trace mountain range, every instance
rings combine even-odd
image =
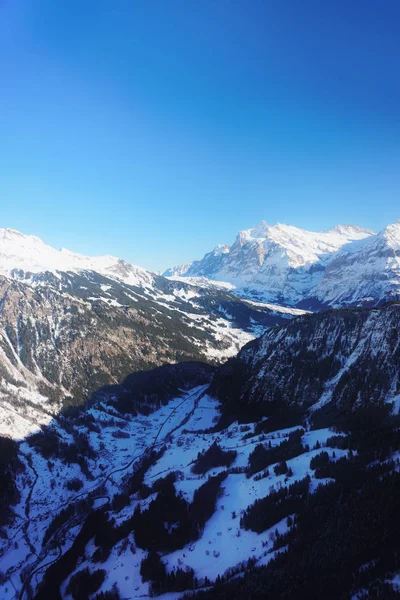
[[[2,437],[0,528],[0,594],[5,600],[35,598],[114,600],[159,596],[162,600],[197,597],[201,600],[277,597],[290,599],[355,598],[364,600],[398,598],[399,458],[400,454],[399,399],[400,303],[373,308],[348,308],[301,316],[267,330],[259,339],[249,342],[236,357],[217,368],[198,363],[170,365],[129,377],[118,386],[106,386],[81,412],[59,416],[18,444]]]
[[[160,276],[113,257],[87,257],[49,247],[38,238],[7,229],[0,231],[0,597],[5,600],[121,600],[158,596],[162,600],[232,600],[273,598],[321,600],[396,600],[400,597],[399,506],[400,498],[400,379],[399,222],[378,233],[348,225],[317,234],[288,226],[263,224],[241,233],[232,248],[222,246],[190,266]]]
[[[151,368],[167,363],[195,360],[217,363],[237,353],[241,346],[272,325],[303,312],[275,306],[255,304],[233,295],[223,287],[172,281],[113,257],[87,257],[64,250],[57,251],[34,236],[27,236],[11,229],[2,229],[0,233],[0,404],[1,410],[0,431],[12,431],[15,436],[24,434],[39,423],[46,423],[63,408],[80,405],[90,399],[91,394],[102,386],[119,382],[133,372]]]
[[[339,225],[327,231],[313,232],[278,223],[272,226],[263,221],[251,229],[240,231],[232,246],[219,246],[199,260],[186,265],[169,269],[163,274],[173,279],[190,279],[205,278],[228,283],[236,295],[261,301],[310,308],[336,307],[348,305],[368,305],[399,297],[400,281],[400,221],[387,227],[378,233],[352,225]]]

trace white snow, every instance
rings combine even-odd
[[[223,471],[222,467],[213,469],[204,477],[194,475],[190,470],[198,453],[208,449],[215,440],[225,449],[237,449],[239,455],[232,466],[246,466],[250,453],[260,441],[259,436],[243,440],[243,429],[236,422],[224,431],[206,434],[202,431],[209,428],[219,419],[219,404],[205,393],[207,386],[201,386],[184,393],[148,417],[141,416],[127,420],[114,417],[106,403],[89,409],[102,432],[89,431],[90,442],[97,456],[95,461],[89,460],[89,469],[92,479],[87,479],[76,464],[66,465],[55,458],[52,466],[25,443],[21,444],[21,450],[26,458],[26,473],[21,475],[24,480],[22,499],[16,508],[17,518],[8,532],[9,540],[3,541],[1,568],[19,590],[21,586],[19,575],[23,567],[44,564],[55,556],[50,549],[43,551],[39,559],[30,553],[27,539],[35,548],[40,549],[44,533],[53,517],[63,506],[96,490],[99,497],[96,504],[105,502],[104,496],[119,493],[124,477],[132,471],[132,467],[155,442],[157,448],[166,443],[167,450],[144,476],[148,485],[172,471],[180,471],[181,475],[176,482],[176,487],[190,503],[196,489],[202,485],[208,476]],[[223,491],[217,502],[216,512],[207,523],[200,539],[162,557],[169,571],[175,567],[192,567],[200,580],[206,576],[212,580],[236,567],[240,569],[242,563],[253,557],[258,564],[266,564],[270,559],[276,528],[282,534],[287,528],[286,518],[260,534],[240,528],[240,515],[253,501],[308,475],[313,476],[309,460],[320,450],[311,450],[286,462],[293,472],[293,477],[276,476],[270,467],[270,475],[257,481],[241,473],[228,475],[222,484]],[[123,597],[147,596],[148,584],[141,581],[140,564],[146,553],[135,545],[133,534],[115,546],[104,566],[108,575],[101,589],[108,590],[116,582]],[[332,433],[329,429],[305,432],[302,443],[313,447],[317,441],[323,446]],[[116,515],[118,523],[128,518],[139,503],[144,508],[151,501],[132,496],[130,505]],[[273,432],[263,438],[263,443],[280,444],[296,427]],[[63,542],[62,535],[58,540],[66,551],[82,525],[77,525],[66,529]],[[83,488],[78,494],[67,490],[64,482],[77,476],[83,481]],[[32,489],[27,538],[23,531],[28,489]],[[90,541],[84,562],[79,564],[78,570],[86,564],[92,569],[100,567],[89,560],[95,548]],[[0,596],[6,600],[13,599],[14,590],[10,586],[0,585]],[[38,476],[37,482],[27,460],[29,454]],[[119,430],[128,434],[128,438],[118,438],[112,434]],[[180,597],[180,593],[162,596],[163,600]],[[325,482],[312,480],[312,490]],[[336,458],[346,455],[345,451],[335,450]],[[39,575],[32,583],[35,587],[41,579]],[[74,439],[61,430],[64,439]],[[333,460],[333,449],[327,448],[328,452]],[[62,589],[65,596],[66,581]],[[87,431],[82,425],[78,430]]]
[[[172,277],[191,279],[194,283],[196,277],[216,281],[219,285],[225,281],[237,295],[247,298],[262,300],[268,302],[292,305],[310,296],[323,277],[325,268],[342,247],[357,243],[365,238],[370,239],[375,235],[373,231],[350,225],[339,225],[327,231],[314,232],[279,223],[272,226],[263,221],[253,228],[240,231],[233,245],[225,248],[224,253],[207,253],[202,260],[165,272]]]
[[[130,285],[151,286],[154,278],[153,274],[140,267],[132,265],[112,256],[104,256],[90,257],[78,254],[65,249],[57,250],[49,246],[36,236],[23,234],[13,229],[0,229],[0,274],[11,277],[15,270],[21,270],[27,273],[42,273],[48,271],[54,273],[61,272],[78,272],[88,270],[96,271],[109,277],[113,277]],[[24,275],[23,279],[29,279],[28,275]]]

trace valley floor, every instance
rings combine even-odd
[[[179,472],[175,487],[188,502],[192,502],[194,493],[210,476],[225,471],[224,467],[213,468],[204,476],[192,474],[192,467],[200,452],[205,451],[216,441],[223,450],[236,450],[238,455],[231,467],[238,467],[237,472],[231,472],[222,483],[222,491],[217,500],[215,513],[207,522],[200,538],[181,549],[161,556],[169,573],[175,568],[187,569],[192,568],[200,585],[207,578],[212,581],[234,569],[239,570],[251,557],[257,565],[266,564],[273,555],[272,548],[277,533],[284,533],[288,526],[285,518],[260,534],[240,527],[240,516],[255,500],[304,478],[308,474],[311,478],[311,491],[326,480],[315,480],[310,461],[320,450],[333,433],[328,429],[305,432],[301,439],[305,452],[286,462],[293,475],[276,475],[271,467],[268,476],[261,478],[247,477],[239,468],[248,466],[248,457],[260,440],[259,436],[245,439],[244,427],[234,424],[219,433],[203,433],[219,419],[219,404],[205,393],[207,386],[202,386],[183,394],[147,417],[141,416],[124,420],[104,404],[89,410],[96,424],[101,426],[98,432],[89,430],[83,425],[78,429],[87,434],[97,460],[88,459],[89,469],[85,477],[76,463],[68,465],[58,459],[46,460],[24,441],[20,447],[27,471],[20,476],[19,486],[23,493],[16,510],[15,524],[7,531],[8,539],[1,542],[0,557],[0,597],[5,600],[26,599],[38,586],[47,567],[70,548],[87,515],[87,508],[78,509],[51,537],[43,538],[55,515],[63,509],[90,497],[95,509],[102,505],[109,506],[113,497],[123,489],[127,474],[131,474],[142,458],[152,450],[166,446],[166,451],[145,474],[144,483],[150,486],[158,479],[172,472]],[[136,546],[133,533],[127,538],[116,544],[106,562],[94,565],[91,558],[96,548],[91,540],[76,570],[88,566],[90,570],[105,568],[107,575],[101,589],[106,590],[117,584],[122,598],[136,598],[149,596],[149,584],[141,582],[140,563],[148,553]],[[152,494],[144,500],[136,493],[130,497],[130,504],[114,515],[117,525],[130,517],[139,504],[143,511],[157,495]],[[263,436],[262,440],[275,448],[296,428],[271,432]],[[78,477],[84,484],[78,493],[67,490],[66,483]],[[332,461],[348,453],[344,450],[326,448]],[[58,425],[53,424],[66,442],[73,442],[73,437]],[[66,591],[68,578],[61,587],[63,598],[70,598]],[[169,593],[162,598],[178,598],[180,593]],[[255,428],[253,424],[245,428],[248,435]]]

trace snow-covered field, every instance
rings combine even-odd
[[[203,477],[192,474],[191,467],[199,452],[207,450],[215,440],[224,449],[235,449],[238,453],[233,467],[247,466],[249,455],[260,440],[258,436],[245,440],[243,430],[236,422],[225,430],[217,433],[203,433],[219,419],[219,404],[205,393],[206,385],[189,391],[147,417],[141,416],[127,420],[115,417],[106,406],[99,406],[89,411],[101,427],[100,433],[79,428],[88,434],[97,459],[89,461],[90,478],[84,476],[76,464],[66,465],[57,459],[46,461],[25,442],[21,443],[21,451],[27,470],[20,476],[21,500],[16,509],[16,520],[8,532],[8,540],[1,540],[0,567],[5,583],[0,584],[0,597],[5,600],[20,598],[22,586],[20,576],[32,572],[30,582],[34,589],[43,575],[41,568],[57,559],[60,549],[64,552],[71,544],[84,519],[73,520],[57,534],[56,543],[42,545],[44,533],[55,515],[63,508],[91,494],[97,504],[106,503],[121,489],[125,477],[149,449],[166,445],[167,450],[146,473],[144,483],[149,484],[173,471],[182,473],[174,485],[190,503],[195,490],[206,481],[208,476],[219,473],[224,468],[214,468]],[[206,577],[212,580],[252,557],[259,564],[265,564],[269,560],[276,529],[281,533],[287,528],[286,519],[259,535],[240,528],[240,514],[258,498],[263,498],[271,492],[314,473],[310,468],[310,459],[320,450],[313,450],[316,443],[323,447],[332,432],[327,429],[305,432],[302,445],[308,445],[310,450],[286,462],[294,474],[290,478],[275,475],[272,468],[269,476],[258,480],[247,478],[245,473],[230,473],[222,483],[223,493],[218,499],[215,513],[206,524],[201,538],[182,549],[163,556],[168,572],[177,567],[194,569],[195,575],[200,581]],[[107,561],[101,566],[90,561],[94,550],[93,541],[87,546],[84,559],[78,566],[78,570],[87,565],[92,570],[100,567],[106,569],[107,575],[101,589],[108,590],[117,582],[122,598],[147,597],[149,592],[147,583],[141,583],[140,564],[146,553],[136,546],[132,533],[128,540],[123,540],[115,545]],[[128,506],[117,515],[117,523],[131,516],[137,505],[147,506],[153,496],[143,501],[136,495],[132,495]],[[275,446],[280,444],[294,428],[269,433],[262,440]],[[65,486],[66,481],[78,476],[84,484],[78,493],[69,491]],[[72,442],[72,436],[57,428],[65,441]],[[121,431],[129,437],[115,438],[116,431]],[[346,453],[335,448],[336,459]],[[325,482],[313,480],[312,489]],[[169,594],[162,597],[175,598],[181,594]],[[67,580],[63,585],[63,594],[67,598],[66,592]],[[327,449],[332,458],[333,449]]]

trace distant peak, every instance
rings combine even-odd
[[[131,284],[148,283],[151,279],[151,274],[144,269],[130,264],[116,257],[107,255],[90,257],[76,253],[64,248],[58,250],[48,245],[39,238],[32,235],[26,235],[16,230],[8,228],[0,228],[0,275],[9,276],[16,269],[29,273],[58,272],[89,270],[104,274],[118,277]]]
[[[327,231],[327,233],[337,233],[341,235],[345,235],[346,236],[354,234],[359,234],[376,235],[376,232],[371,229],[365,228],[360,227],[352,224],[338,224],[332,228]]]
[[[264,220],[262,220],[253,228],[252,228],[251,232],[253,237],[265,237],[268,231],[269,227],[268,223]]]
[[[34,235],[26,234],[14,229],[10,228],[0,228],[0,239],[3,243],[10,244],[15,244],[16,248],[19,244],[19,246],[32,247],[45,246],[45,243],[38,237]]]
[[[394,244],[396,246],[400,245],[400,219],[394,223],[387,226],[379,233],[379,237],[384,238],[392,245]]]
[[[10,228],[0,228],[0,236],[7,239],[19,237],[22,238],[28,237],[17,230]]]
[[[225,254],[229,252],[230,248],[228,245],[220,244],[218,244],[218,245],[214,247],[213,252],[214,255],[217,256],[221,254]]]
[[[388,225],[385,229],[395,230],[399,230],[400,228],[400,218],[399,220],[395,222],[392,224]]]

